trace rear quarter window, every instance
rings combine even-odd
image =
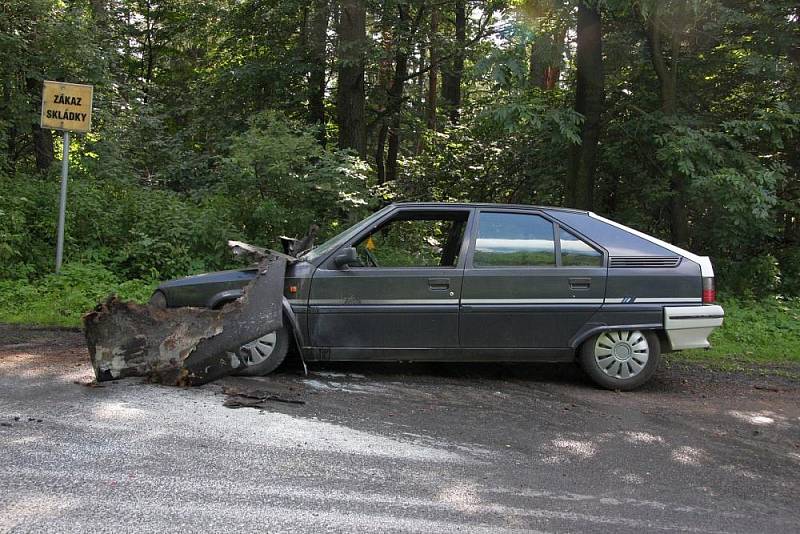
[[[593,247],[562,227],[559,232],[560,236],[561,260],[561,265],[567,267],[598,267],[603,265],[603,254]]]
[[[610,256],[677,256],[673,252],[647,240],[598,219],[590,217],[585,213],[579,213],[557,210],[545,211],[564,224],[571,227],[607,250]]]

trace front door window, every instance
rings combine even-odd
[[[434,267],[455,267],[461,250],[461,246],[468,213],[413,213],[402,213],[358,241],[355,246],[363,266],[388,268],[407,267],[429,268]]]

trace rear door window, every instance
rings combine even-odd
[[[534,267],[539,266],[554,267],[556,263],[554,232],[554,225],[539,215],[485,212],[480,214],[473,263],[473,267]]]

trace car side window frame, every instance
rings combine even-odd
[[[607,268],[608,264],[609,253],[607,249],[595,241],[588,238],[580,232],[576,230],[556,219],[552,218],[551,219],[558,229],[557,232],[557,244],[559,251],[558,259],[559,267],[562,267],[570,269],[588,269]],[[560,243],[561,239],[560,234],[561,228],[562,228],[600,253],[602,257],[602,263],[598,266],[562,266],[561,251]]]
[[[554,221],[556,228],[556,237],[557,261],[558,267],[562,267],[570,269],[591,269],[604,268],[607,266],[608,254],[607,250],[601,247],[578,232],[564,225],[559,221]],[[561,228],[568,233],[572,235],[596,251],[600,253],[601,261],[601,265],[577,265],[563,266],[561,251]]]
[[[354,246],[376,230],[396,219],[398,215],[411,212],[425,213],[448,212],[461,212],[467,214],[467,219],[464,224],[464,231],[457,261],[455,265],[449,266],[382,266],[377,267],[371,266],[352,266],[347,269],[351,272],[373,272],[377,270],[386,271],[394,270],[401,271],[407,271],[416,269],[449,271],[459,269],[463,270],[466,263],[466,256],[469,249],[470,234],[475,216],[476,208],[468,207],[446,207],[432,206],[430,207],[400,207],[389,212],[383,217],[354,236],[337,249],[324,263],[326,270],[340,270],[332,263],[333,259],[340,250]]]
[[[568,226],[563,224],[558,220],[539,210],[532,210],[508,208],[504,209],[492,208],[476,208],[469,230],[470,234],[469,248],[466,254],[466,268],[475,270],[498,269],[588,269],[606,268],[608,263],[608,252],[605,248]],[[553,225],[553,236],[554,242],[555,264],[551,265],[489,266],[475,266],[473,261],[475,252],[481,213],[494,213],[515,214],[539,216]],[[562,262],[560,241],[561,241],[560,231],[561,227],[602,254],[602,264],[598,266],[563,266]]]
[[[510,209],[493,209],[490,208],[477,210],[472,230],[466,268],[477,270],[498,269],[550,269],[558,267],[560,257],[556,229],[557,222],[546,216],[541,211],[534,211]],[[474,263],[474,258],[477,247],[477,239],[479,232],[480,219],[482,214],[492,214],[490,213],[516,215],[537,216],[551,224],[553,228],[553,234],[555,261],[553,265],[508,265],[476,266]]]

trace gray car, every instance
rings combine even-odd
[[[714,275],[709,257],[702,257],[587,211],[522,205],[398,203],[386,207],[311,250],[301,253],[287,268],[284,290],[284,328],[243,346],[239,354],[248,365],[244,374],[263,375],[275,369],[293,346],[305,361],[424,361],[565,362],[577,360],[592,379],[603,387],[626,390],[638,387],[654,375],[663,352],[709,346],[708,335],[723,322],[723,309],[714,303]],[[242,289],[255,275],[254,268],[197,275],[161,284],[151,302],[167,307],[192,306],[216,308],[242,295]]]

